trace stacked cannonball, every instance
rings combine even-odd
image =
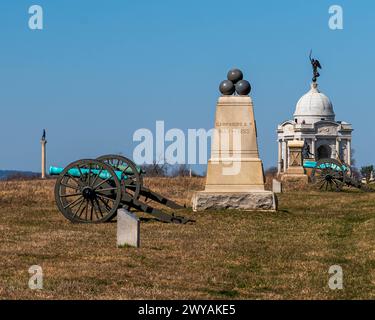
[[[251,90],[251,86],[249,82],[247,80],[243,80],[243,74],[241,70],[237,69],[232,69],[228,72],[227,76],[227,80],[222,81],[220,84],[219,88],[220,92],[224,95],[231,95],[235,93],[235,92],[239,95],[244,96],[242,95],[247,95],[249,94]]]

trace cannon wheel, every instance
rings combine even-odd
[[[68,165],[59,176],[56,182],[55,189],[55,198],[58,208],[66,218],[73,222],[90,223],[99,223],[108,221],[115,215],[121,200],[121,184],[112,167],[107,164],[97,160],[86,159],[76,161]],[[71,171],[80,173],[77,175],[72,175]],[[104,177],[99,176],[103,173]]]
[[[128,195],[132,198],[136,200],[138,199],[143,183],[142,177],[133,161],[125,157],[118,155],[104,155],[96,159],[109,165],[116,171],[121,171],[121,186],[124,194]]]
[[[312,183],[316,185],[320,190],[339,191],[341,190],[344,184],[344,179],[345,171],[342,165],[339,161],[329,158],[321,159],[317,162],[315,167],[312,171],[311,176]]]

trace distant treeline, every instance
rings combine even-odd
[[[190,166],[189,166],[185,164],[180,164],[172,165],[164,163],[165,164],[160,164],[155,162],[154,164],[141,165],[141,167],[144,172],[146,176],[153,177],[178,177],[183,176],[188,177],[186,176],[198,177],[205,176],[205,173],[199,174],[193,170],[191,170]]]
[[[40,173],[32,172],[28,171],[8,170],[0,170],[0,180],[26,180],[35,179],[40,177]]]

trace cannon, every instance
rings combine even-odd
[[[88,223],[99,223],[109,221],[115,217],[119,208],[123,208],[147,213],[162,222],[168,222],[184,224],[192,220],[176,215],[175,213],[169,214],[162,211],[149,205],[150,200],[173,209],[183,209],[184,207],[169,199],[157,193],[152,191],[143,185],[143,172],[140,167],[136,166],[134,162],[125,157],[117,155],[107,155],[94,159],[84,159],[73,162],[64,168],[54,167],[50,167],[49,175],[58,175],[54,191],[56,204],[61,213],[68,219],[73,222]]]
[[[352,187],[360,189],[367,192],[372,192],[373,190],[365,185],[359,180],[353,177],[352,172],[350,166],[339,160],[334,159],[330,158],[326,158],[316,161],[304,161],[304,168],[308,169],[312,169],[310,176],[311,182],[321,190],[330,191],[341,191],[344,186]]]

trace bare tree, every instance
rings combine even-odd
[[[356,159],[354,158],[355,150],[356,149],[351,148],[351,158],[350,160],[351,166],[355,166],[356,164]]]
[[[371,175],[374,169],[374,166],[372,165],[368,165],[366,166],[362,166],[360,172],[362,176],[362,177],[366,179],[366,183],[367,185],[370,181]]]
[[[174,177],[180,176],[185,177],[191,176],[199,176],[198,174],[191,170],[191,168],[186,164],[176,164],[172,169],[170,175]]]
[[[166,162],[160,163],[158,163],[158,162],[154,160],[152,164],[147,164],[141,165],[141,169],[145,172],[145,175],[152,177],[159,177],[168,176],[168,164],[164,163]]]
[[[269,176],[276,177],[278,171],[277,167],[271,166],[273,167],[268,167],[270,168],[266,169],[265,174],[265,176]]]

